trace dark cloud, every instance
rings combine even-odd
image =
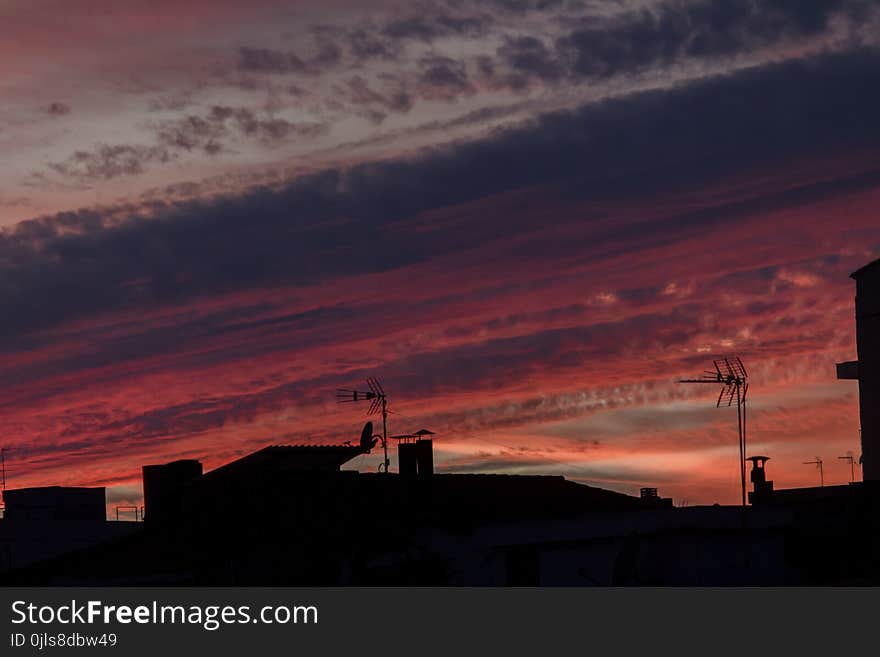
[[[727,56],[764,47],[778,45],[780,41],[816,36],[826,31],[833,16],[840,14],[856,19],[863,17],[869,5],[859,0],[782,0],[731,0],[727,2],[668,3],[647,9],[626,13],[605,21],[590,20],[584,25],[573,29],[556,43],[559,57],[575,76],[600,78],[669,64],[676,60],[697,57]]]
[[[554,19],[558,28],[540,33],[497,20],[491,29],[499,33],[503,40],[494,57],[479,54],[474,61],[477,71],[493,88],[520,91],[527,89],[531,79],[539,79],[549,84],[572,83],[642,72],[696,60],[729,58],[770,48],[777,50],[811,43],[814,51],[823,49],[830,38],[851,44],[857,42],[856,29],[878,13],[875,4],[861,0],[752,0],[665,2],[603,16],[603,12],[576,6],[577,3],[500,0],[474,3],[474,7],[491,7],[518,22],[531,20],[529,12],[546,10]],[[502,29],[515,31],[505,34]]]
[[[424,14],[407,16],[390,21],[382,27],[381,32],[384,36],[394,39],[409,40],[417,40],[428,42],[441,37],[459,36],[475,37],[485,35],[492,23],[491,17],[485,14],[456,15],[440,11],[435,11]]]
[[[343,60],[343,48],[338,42],[345,37],[343,32],[331,26],[314,25],[309,29],[314,45],[311,53],[307,56],[287,51],[257,47],[239,47],[238,52],[237,70],[247,74],[303,74],[314,75],[338,65]]]
[[[405,113],[410,111],[413,105],[413,100],[402,81],[394,76],[380,76],[381,89],[376,89],[370,86],[369,82],[361,76],[355,76],[346,81],[343,93],[352,103],[356,110],[373,119],[377,123],[384,119],[387,113]]]
[[[669,1],[632,9],[609,12],[576,2],[497,0],[486,2],[455,2],[442,6],[425,6],[385,22],[367,22],[353,28],[319,25],[307,28],[314,43],[308,54],[258,47],[239,48],[237,72],[247,75],[233,82],[243,88],[262,89],[270,74],[315,74],[345,65],[358,69],[369,59],[404,62],[400,54],[415,42],[431,45],[430,55],[412,56],[419,70],[397,72],[401,77],[416,76],[410,95],[431,100],[451,101],[475,91],[470,75],[492,89],[527,93],[536,79],[550,85],[572,84],[647,71],[696,60],[728,58],[769,48],[777,50],[807,45],[816,52],[832,35],[855,42],[854,30],[876,11],[866,0],[791,0]],[[484,39],[487,46],[498,38],[502,42],[493,55],[445,52],[434,40],[456,37],[475,42]],[[357,113],[377,123],[398,109],[380,106],[382,102],[355,108]],[[535,11],[546,12],[543,26],[536,30],[529,23]],[[330,98],[327,107],[341,108],[335,99]],[[376,80],[368,80],[367,87],[375,87]]]
[[[301,73],[307,70],[307,63],[293,53],[261,48],[240,47],[238,53],[238,69],[245,72],[278,74],[294,72]]]
[[[49,168],[64,176],[84,180],[102,179],[107,180],[118,177],[142,174],[150,164],[168,162],[174,157],[166,148],[159,146],[120,144],[116,145],[96,144],[92,151],[76,150],[67,160],[48,164]]]
[[[192,103],[191,94],[189,91],[175,94],[160,94],[149,100],[147,109],[151,112],[172,111],[179,111],[186,108]]]
[[[225,126],[228,119],[239,133],[246,137],[255,139],[266,145],[270,145],[283,140],[290,136],[300,136],[309,137],[321,134],[329,128],[326,124],[315,122],[292,122],[273,116],[261,117],[252,111],[245,108],[234,108],[226,106],[213,106],[210,115],[210,120]]]
[[[264,144],[270,146],[291,136],[313,137],[324,133],[329,129],[326,124],[317,122],[292,122],[279,118],[267,118],[269,119],[243,121],[239,124],[242,131],[245,135],[256,138]]]
[[[342,60],[343,52],[342,47],[335,42],[340,35],[335,28],[327,26],[316,26],[311,30],[317,47],[317,51],[313,59],[313,63],[319,67],[326,68],[334,66]]]
[[[142,174],[152,165],[166,163],[174,159],[178,153],[189,153],[197,151],[213,157],[229,149],[223,139],[235,137],[255,141],[269,148],[294,136],[309,138],[325,133],[330,125],[319,122],[292,122],[276,116],[259,114],[247,108],[222,106],[213,106],[206,115],[187,115],[177,119],[169,119],[147,124],[155,133],[157,144],[152,146],[121,144],[117,145],[97,144],[92,151],[77,151],[64,161],[50,163],[47,167],[60,175],[83,182]]]
[[[62,116],[70,113],[71,109],[68,105],[60,102],[53,102],[48,106],[47,111],[51,116]]]
[[[272,146],[292,136],[311,137],[327,131],[328,125],[317,122],[293,122],[271,115],[263,116],[247,108],[215,105],[205,116],[190,115],[177,119],[164,120],[152,125],[158,140],[163,147],[189,152],[199,150],[209,155],[215,155],[228,149],[223,140],[233,135],[257,141],[267,146]]]
[[[372,28],[358,28],[348,33],[349,50],[356,59],[376,59],[391,60],[396,58],[400,52],[400,43],[396,40],[382,35],[376,30]]]
[[[417,126],[416,131],[420,132],[449,129],[480,124],[507,117],[516,114],[524,109],[524,103],[508,105],[486,106],[446,120],[428,122]]]
[[[464,63],[451,58],[437,55],[424,56],[420,61],[421,72],[419,76],[420,95],[428,99],[453,99],[463,94],[474,92]]]
[[[475,4],[478,6],[489,6],[499,10],[514,13],[523,13],[531,11],[542,10],[557,9],[568,5],[577,8],[581,8],[580,3],[568,2],[564,0],[476,0]]]
[[[535,230],[529,214],[481,218],[458,231],[424,224],[418,231],[406,231],[399,222],[428,210],[452,206],[511,190],[554,182],[562,199],[642,198],[679,189],[699,189],[726,175],[756,168],[786,167],[805,158],[880,147],[880,88],[875,84],[880,68],[880,53],[873,50],[785,63],[661,91],[647,92],[542,117],[520,127],[497,130],[484,140],[430,150],[416,157],[321,172],[298,179],[281,190],[258,189],[240,197],[175,204],[147,219],[135,216],[120,225],[106,225],[102,214],[83,211],[25,223],[0,235],[0,307],[16,309],[5,317],[0,332],[9,337],[80,316],[127,306],[129,280],[153,280],[153,304],[227,290],[279,284],[312,284],[329,278],[390,270],[465,248],[474,249],[496,240],[501,231],[509,236]],[[137,171],[151,158],[166,157],[143,147],[103,147],[58,166],[72,174],[111,177]],[[707,211],[669,218],[666,225],[652,227],[651,240],[674,241],[680,232],[731,220],[722,213]],[[538,237],[523,244],[521,257],[528,258],[552,249],[562,257],[583,247],[576,239],[545,244]],[[877,183],[877,171],[848,181],[824,183],[808,193],[827,196]],[[233,108],[215,110],[230,123],[237,120]],[[804,192],[790,192],[785,202],[802,202]],[[624,236],[609,235],[609,248]],[[564,220],[582,222],[590,219],[580,216]]]
[[[505,42],[498,50],[498,54],[507,66],[517,72],[538,77],[550,81],[557,81],[564,74],[564,67],[542,40],[528,35],[514,38],[508,37]],[[494,71],[490,68],[483,71],[491,75]]]
[[[180,149],[189,152],[197,149],[209,155],[218,154],[223,148],[221,141],[229,133],[222,121],[212,120],[213,117],[204,118],[196,115],[190,115],[179,119],[163,121],[157,124],[156,129],[157,137],[160,143],[169,148]]]

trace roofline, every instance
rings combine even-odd
[[[75,490],[79,491],[86,490],[106,490],[107,486],[73,486],[52,485],[48,486],[35,486],[20,488],[6,489],[3,494],[41,490],[45,491],[50,490],[65,490],[63,491]]]
[[[868,270],[877,267],[880,263],[880,259],[877,259],[869,263],[868,263],[850,274],[850,278],[857,280],[859,276],[860,276]]]

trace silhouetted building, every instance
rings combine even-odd
[[[126,538],[19,572],[11,581],[121,584],[313,584],[468,583],[448,569],[458,567],[460,542],[479,527],[496,522],[515,522],[584,514],[609,514],[642,509],[639,498],[571,482],[560,476],[530,476],[466,474],[432,474],[431,440],[421,439],[416,462],[416,476],[339,470],[341,465],[374,444],[371,439],[360,445],[270,446],[172,487],[174,504],[164,495],[158,516],[148,510],[144,529]],[[524,566],[511,569],[511,583],[532,581]]]
[[[851,276],[856,282],[856,294],[855,303],[857,350],[858,360],[838,364],[837,373],[839,379],[857,379],[859,383],[859,394],[862,454],[861,461],[864,481],[880,481],[880,260],[876,260],[854,272]]]
[[[5,512],[4,519],[10,523],[37,523],[98,524],[106,521],[106,501],[105,488],[89,488],[53,486],[6,490],[4,494]]]
[[[52,486],[9,490],[4,492],[5,516],[0,522],[0,572],[5,572],[101,543],[136,531],[141,523],[129,522],[106,522],[106,497],[104,488],[84,488]]]
[[[191,459],[185,459],[159,465],[147,465],[142,467],[142,473],[144,504],[144,521],[156,522],[161,515],[176,504],[176,495],[181,484],[203,475],[203,468],[200,461]]]

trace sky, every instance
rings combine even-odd
[[[104,0],[0,0],[0,432],[10,488],[44,485],[108,486],[108,508],[141,502],[141,465],[197,457],[209,469],[269,444],[326,444],[358,439],[367,407],[336,404],[334,391],[376,375],[389,393],[389,433],[431,429],[438,471],[552,474],[630,494],[650,485],[679,504],[734,503],[740,498],[735,408],[715,408],[716,388],[676,383],[702,373],[719,356],[738,354],[749,369],[748,452],[770,455],[767,472],[778,488],[818,484],[813,458],[821,456],[828,485],[849,481],[850,463],[837,457],[859,453],[857,383],[835,380],[835,362],[856,358],[852,271],[880,255],[880,7],[869,1],[517,0],[358,1]],[[375,472],[382,458],[376,449],[349,466]]]

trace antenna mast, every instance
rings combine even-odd
[[[0,450],[0,497],[2,497],[3,505],[5,504],[6,480],[5,457],[6,447],[2,447]],[[5,506],[3,508],[3,517],[5,517]]]
[[[723,406],[732,406],[735,401],[737,409],[741,483],[741,503],[744,508],[746,504],[746,399],[748,387],[748,375],[740,357],[727,357],[713,361],[714,371],[706,371],[700,378],[679,380],[679,383],[692,383],[722,385],[716,405],[717,409]]]
[[[383,463],[380,467],[380,471],[388,473],[390,464],[387,447],[387,395],[376,377],[369,377],[365,380],[370,390],[366,391],[351,389],[337,389],[337,403],[347,403],[363,401],[371,401],[367,413],[373,415],[381,411],[383,424],[382,444],[384,457]]]
[[[846,456],[842,456],[836,457],[840,460],[844,460],[849,461],[851,469],[851,483],[855,482],[854,475],[854,464],[855,460],[852,452],[847,452]]]
[[[814,460],[805,462],[802,463],[805,464],[816,465],[820,475],[820,486],[824,488],[824,478],[823,461],[820,456],[816,456]]]

